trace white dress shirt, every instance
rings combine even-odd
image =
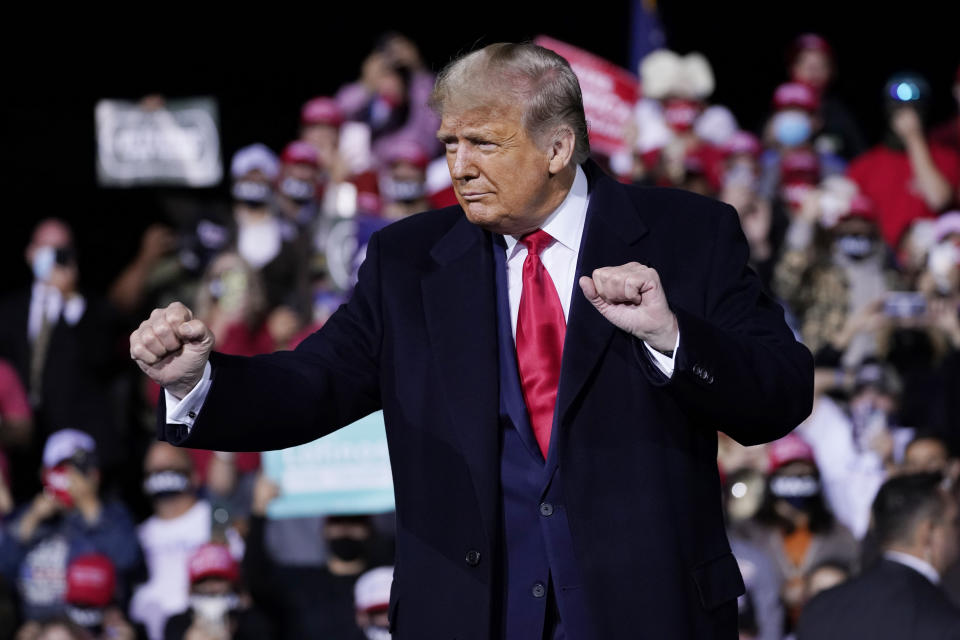
[[[940,576],[938,571],[929,563],[918,557],[905,553],[893,550],[888,550],[883,553],[884,558],[908,567],[916,571],[925,577],[935,585],[939,585],[940,581]]]
[[[53,286],[39,281],[35,281],[32,288],[28,317],[28,338],[31,343],[35,340],[40,331],[45,313],[49,325],[55,325],[61,316],[69,326],[75,326],[83,316],[86,306],[84,297],[78,294],[70,297],[65,304],[60,290]]]
[[[569,311],[575,283],[577,263],[589,199],[587,177],[578,165],[572,187],[561,204],[545,221],[541,228],[556,240],[541,252],[541,260],[553,281],[558,293],[565,318],[569,319]],[[527,254],[526,246],[515,236],[505,235],[508,291],[512,330],[515,339],[522,284],[522,266]],[[179,402],[169,392],[165,392],[167,422],[192,426],[210,387],[210,366],[208,362],[201,380],[193,390]],[[667,356],[645,345],[655,364],[665,376],[671,377],[674,369],[674,359],[679,343],[679,333],[672,356]]]

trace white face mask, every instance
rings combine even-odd
[[[40,246],[34,253],[32,264],[32,269],[36,280],[43,282],[47,281],[51,273],[55,263],[56,250],[51,246]]]
[[[265,220],[252,223],[240,224],[238,231],[238,251],[247,263],[255,269],[259,269],[275,258],[280,252],[282,245],[282,239],[280,225],[272,217]]]
[[[209,595],[191,594],[189,600],[190,606],[198,617],[211,622],[218,623],[222,622],[229,611],[236,608],[237,604],[237,598],[234,594],[214,595]]]
[[[390,640],[391,636],[389,629],[382,627],[373,625],[362,629],[367,640]]]

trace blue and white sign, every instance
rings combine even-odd
[[[306,444],[278,451],[265,452],[262,457],[264,472],[281,487],[281,495],[269,504],[267,515],[272,518],[324,515],[366,514],[387,512],[394,509],[394,493],[382,412],[376,412],[331,434]]]

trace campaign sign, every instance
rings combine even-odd
[[[309,516],[325,514],[336,515],[379,513],[394,510],[394,493],[382,412],[376,412],[331,434],[306,444],[278,451],[265,452],[262,456],[263,471],[280,486],[281,495],[270,503],[267,514],[272,518]]]
[[[534,39],[535,43],[553,51],[567,59],[579,80],[592,150],[609,156],[626,147],[623,140],[625,128],[631,117],[634,106],[639,96],[639,83],[637,77],[623,68],[575,46],[541,35]]]
[[[218,185],[223,175],[221,160],[217,102],[209,96],[186,99],[168,100],[157,106],[146,107],[140,103],[108,99],[100,100],[95,108],[98,183],[104,187],[169,186],[209,187]]]

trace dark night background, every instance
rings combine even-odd
[[[213,94],[219,101],[224,168],[236,148],[259,140],[278,150],[296,135],[299,106],[314,95],[329,94],[358,75],[361,62],[380,32],[397,29],[416,40],[427,63],[436,71],[456,53],[501,40],[525,40],[542,33],[570,42],[626,67],[629,59],[630,6],[622,1],[589,3],[593,10],[574,11],[537,2],[536,11],[521,4],[438,3],[406,4],[387,10],[360,1],[336,12],[327,8],[314,11],[270,6],[226,9],[224,18],[199,20],[193,15],[142,15],[130,24],[112,24],[123,16],[109,16],[111,26],[74,28],[62,15],[55,30],[39,19],[8,22],[8,35],[20,35],[28,45],[4,44],[5,85],[2,100],[4,221],[0,235],[0,293],[30,280],[22,253],[33,224],[43,216],[61,216],[74,225],[78,239],[82,280],[89,289],[100,290],[135,253],[142,229],[162,215],[160,199],[171,190],[97,188],[94,167],[94,105],[101,97],[137,99],[151,92],[173,97]],[[957,1],[850,5],[839,2],[698,3],[687,0],[660,0],[659,9],[668,47],[682,53],[698,49],[711,61],[718,84],[712,100],[730,106],[744,128],[760,128],[774,87],[785,79],[785,53],[791,38],[804,31],[818,31],[833,44],[840,69],[834,90],[858,116],[870,142],[877,141],[883,128],[879,91],[892,72],[908,69],[925,74],[935,93],[931,120],[939,122],[956,112],[950,89],[960,56],[960,19]],[[226,192],[223,188],[188,193],[212,202]]]

